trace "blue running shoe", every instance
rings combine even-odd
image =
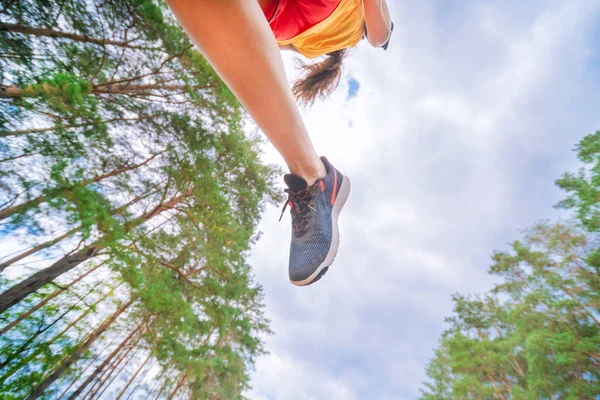
[[[292,234],[289,264],[289,275],[291,283],[298,286],[306,286],[319,280],[326,272],[335,259],[339,244],[338,216],[348,197],[350,190],[350,180],[334,167],[325,157],[321,157],[327,173],[326,177],[319,179],[310,187],[304,179],[299,176],[292,174],[285,175],[284,179],[288,187],[285,191],[288,195],[288,199],[282,210],[282,217],[288,205],[291,209],[292,221]]]

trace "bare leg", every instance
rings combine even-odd
[[[277,44],[257,0],[167,0],[170,7],[186,31],[204,55],[283,157],[291,172],[305,178],[310,186],[317,178],[325,176],[325,169],[313,147],[290,90]]]

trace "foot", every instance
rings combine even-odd
[[[288,205],[291,209],[292,221],[292,237],[290,250],[289,269],[290,280],[294,285],[303,286],[316,282],[325,274],[335,258],[339,244],[338,216],[348,197],[350,190],[350,181],[330,164],[326,158],[321,158],[326,170],[326,177],[316,180],[312,187],[300,176],[292,174],[285,175],[284,179],[287,185],[288,200],[284,206],[282,215]]]

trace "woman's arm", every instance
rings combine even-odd
[[[368,42],[374,47],[381,47],[387,43],[391,35],[391,17],[385,0],[363,0],[363,4],[365,16],[365,20]]]

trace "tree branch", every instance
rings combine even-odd
[[[18,24],[4,23],[0,23],[0,31],[4,31],[14,33],[19,33],[43,37],[49,37],[58,39],[62,38],[84,43],[91,43],[104,46],[105,45],[112,45],[125,48],[158,51],[162,49],[158,48],[152,48],[140,46],[133,46],[127,43],[113,40],[86,36],[74,33],[61,31],[48,28],[40,28]]]

